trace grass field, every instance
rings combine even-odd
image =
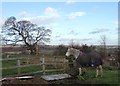
[[[91,70],[87,71],[87,74],[82,77],[86,78],[84,79],[90,81],[92,85],[93,84],[118,84],[120,85],[119,83],[120,77],[118,75],[118,70],[104,70],[103,73],[104,73],[103,77],[97,77],[96,79],[95,74],[95,70]],[[78,79],[82,79],[79,77],[78,75]],[[115,86],[116,86],[117,85],[115,85]]]

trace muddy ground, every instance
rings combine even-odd
[[[91,82],[87,81],[83,81],[73,78],[75,79],[71,78],[59,80],[49,81],[47,81],[39,77],[34,77],[34,78],[26,80],[25,79],[21,80],[16,80],[18,79],[12,80],[6,80],[2,81],[2,85],[5,86],[3,85],[14,84],[14,85],[17,84],[15,85],[20,84],[30,84],[28,85],[32,84],[30,85],[41,84],[39,85],[46,84],[61,84],[59,85],[66,84],[88,84]]]

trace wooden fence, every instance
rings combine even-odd
[[[60,62],[56,61],[58,62],[53,61],[51,62],[47,61],[51,58],[46,59],[48,58],[43,57],[41,58],[39,58],[39,63],[37,64],[33,64],[21,65],[21,60],[24,59],[30,59],[28,58],[18,58],[20,59],[16,58],[12,58],[0,59],[0,61],[4,61],[15,60],[17,64],[15,65],[17,66],[10,67],[0,68],[0,70],[14,69],[16,68],[17,70],[17,74],[14,76],[18,76],[28,74],[41,73],[44,75],[47,73],[45,72],[51,72],[60,71],[64,71],[66,68],[68,64],[72,64],[71,63],[67,63],[69,62],[63,57],[61,61]],[[42,69],[39,71],[32,72],[26,73],[21,73],[21,68],[27,67],[31,67],[32,66],[41,66]],[[54,69],[48,69],[47,71],[46,66],[47,65],[63,65],[63,68],[59,68],[57,69],[58,68]],[[54,57],[54,59],[58,58],[60,57]],[[12,76],[11,74],[10,76]]]

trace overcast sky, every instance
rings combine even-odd
[[[25,19],[37,24],[41,26],[44,26],[52,30],[52,34],[50,43],[48,44],[69,44],[71,41],[72,39],[75,43],[84,44],[94,45],[98,44],[99,46],[100,42],[98,42],[102,39],[99,37],[105,35],[107,40],[106,42],[107,44],[116,45],[118,44],[118,3],[116,2],[5,2],[3,3],[2,4],[2,14],[3,20],[11,16],[14,16],[19,20]],[[2,22],[4,21],[0,20],[0,24],[2,24]]]

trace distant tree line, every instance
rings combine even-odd
[[[65,54],[67,51],[68,47],[72,47],[80,50],[85,53],[91,52],[91,51],[95,50],[95,47],[93,46],[89,46],[86,44],[81,46],[79,45],[71,45],[73,46],[69,45],[70,46],[61,45],[57,46],[54,53],[52,54],[54,55],[58,55],[58,56],[62,55],[66,55]]]

